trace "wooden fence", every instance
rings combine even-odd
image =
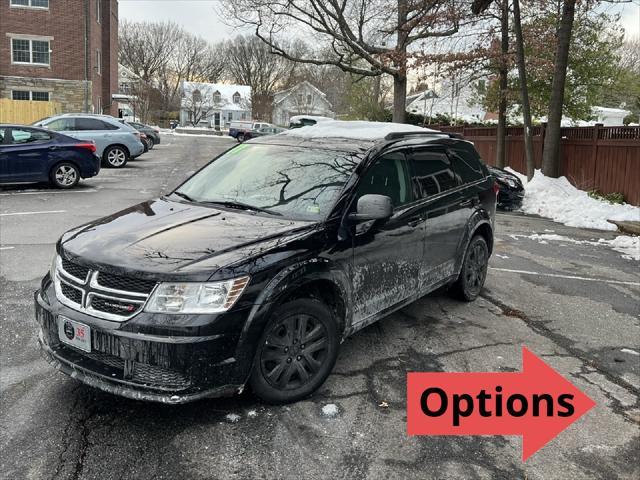
[[[585,190],[597,190],[603,193],[619,192],[623,194],[626,202],[640,206],[640,127],[605,127],[597,125],[593,127],[576,127],[562,128],[560,171],[576,187]],[[429,126],[443,131],[462,134],[466,138],[473,142],[485,162],[495,166],[496,148],[496,127],[469,127]],[[507,127],[506,148],[506,164],[518,172],[526,173],[524,146],[523,127]],[[545,129],[544,125],[533,127],[534,157],[536,168],[541,168]]]
[[[61,112],[60,104],[56,102],[13,100],[4,98],[0,100],[0,123],[24,124],[25,125],[30,124],[42,118],[56,114]]]

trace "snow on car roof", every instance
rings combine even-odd
[[[429,129],[407,124],[384,122],[355,121],[325,120],[314,125],[285,131],[280,135],[287,135],[312,139],[329,138],[344,138],[358,140],[377,140],[382,139],[387,135],[391,133],[402,132],[427,132],[442,133],[435,130]]]

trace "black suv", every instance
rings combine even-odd
[[[292,133],[259,138],[235,147],[213,160],[166,197],[148,201],[67,232],[59,239],[53,263],[35,296],[36,317],[41,329],[39,339],[46,356],[59,370],[91,386],[130,398],[175,403],[241,392],[247,383],[265,401],[279,403],[300,400],[320,387],[332,370],[342,339],[446,284],[464,301],[475,300],[483,285],[492,248],[496,193],[495,184],[471,143],[442,133],[391,133],[375,141],[338,138],[313,139]]]

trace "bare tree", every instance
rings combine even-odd
[[[124,20],[119,24],[119,48],[118,52],[119,62],[131,70],[144,81],[147,82],[156,77],[171,59],[175,43],[179,35],[180,27],[172,22],[135,22]]]
[[[279,88],[285,87],[289,82],[289,78],[295,75],[295,64],[283,57],[272,53],[270,47],[256,37],[248,36],[238,36],[234,40],[226,41],[223,48],[225,53],[225,69],[227,77],[233,82],[252,87],[252,95],[271,95]]]
[[[241,24],[253,26],[257,37],[267,44],[273,52],[295,62],[319,65],[334,65],[345,71],[365,76],[391,75],[394,80],[394,97],[393,118],[394,122],[404,122],[406,113],[407,70],[410,64],[411,47],[428,38],[451,36],[459,30],[460,4],[450,0],[222,0],[224,12],[231,12]],[[302,33],[309,36],[318,48],[306,54],[295,53],[283,39],[291,35],[291,28],[296,28]]]
[[[213,100],[209,95],[204,95],[197,89],[193,91],[183,99],[183,105],[189,116],[189,121],[195,128],[202,120],[206,119],[211,112],[215,107]]]

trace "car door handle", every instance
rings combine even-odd
[[[51,151],[55,151],[59,149],[59,147],[57,146],[50,146],[49,149]]]

